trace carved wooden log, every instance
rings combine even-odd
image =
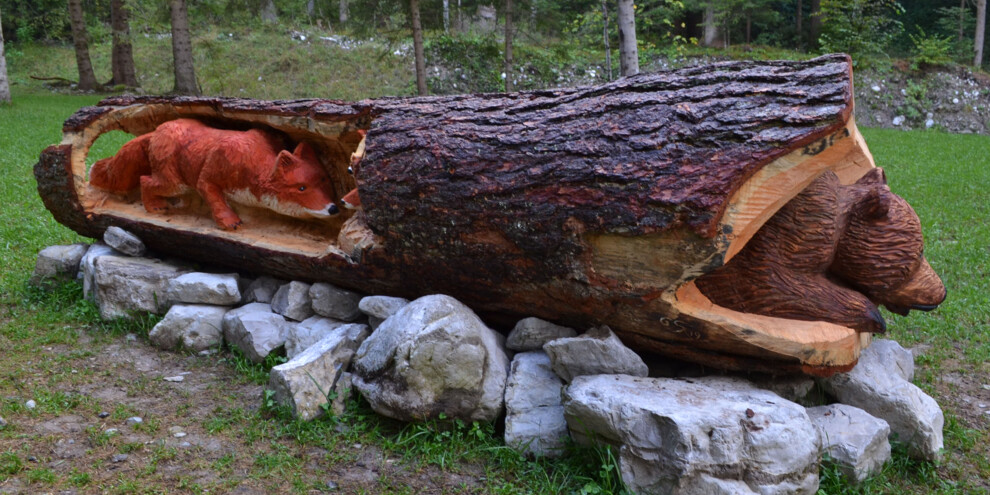
[[[833,55],[802,62],[734,62],[627,78],[599,87],[517,93],[416,98],[386,98],[350,103],[329,100],[261,101],[216,98],[114,97],[79,111],[65,123],[63,143],[46,149],[35,169],[41,197],[58,220],[81,234],[96,237],[112,224],[136,233],[154,250],[243,270],[305,280],[323,280],[368,293],[410,296],[446,292],[487,315],[535,316],[580,327],[607,323],[630,346],[723,368],[825,374],[852,368],[870,335],[823,316],[812,321],[743,312],[713,304],[693,282],[736,257],[768,219],[828,169],[843,184],[852,184],[875,166],[852,118],[851,66],[847,56]],[[233,231],[218,230],[204,209],[163,214],[147,213],[135,197],[110,194],[87,185],[85,157],[98,135],[116,128],[140,136],[175,118],[195,118],[214,126],[232,129],[262,127],[284,133],[289,143],[306,142],[315,148],[334,183],[336,201],[357,186],[363,210],[326,221],[302,221],[239,208],[244,224]],[[366,153],[352,178],[346,170],[360,143]]]

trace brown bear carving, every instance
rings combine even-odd
[[[924,257],[920,221],[911,206],[888,189],[882,169],[875,168],[853,185],[842,186],[834,172],[826,171],[769,220],[737,256],[724,266],[698,279],[697,286],[713,303],[741,312],[808,321],[829,321],[864,332],[884,332],[886,323],[876,306],[883,305],[893,312],[904,315],[911,309],[932,310],[945,299],[946,291],[941,281]]]

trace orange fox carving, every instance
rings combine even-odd
[[[205,200],[217,225],[226,230],[236,229],[242,222],[228,202],[265,208],[287,216],[302,218],[327,218],[338,214],[339,210],[332,198],[332,183],[309,144],[300,141],[293,153],[283,149],[282,139],[274,132],[258,129],[237,131],[212,128],[194,119],[178,119],[161,124],[155,131],[140,136],[126,143],[116,155],[96,162],[90,171],[90,185],[113,192],[124,193],[140,186],[142,203],[148,212],[161,211],[170,207],[166,198],[180,196],[194,189]]]

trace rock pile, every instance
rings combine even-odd
[[[271,369],[269,385],[275,399],[305,420],[342,412],[353,388],[379,413],[408,422],[448,417],[471,421],[493,421],[504,416],[506,444],[530,456],[560,456],[568,443],[611,445],[616,451],[624,484],[635,493],[816,493],[821,455],[827,453],[853,483],[867,478],[890,459],[890,437],[900,440],[918,459],[937,460],[942,446],[943,415],[936,402],[913,385],[913,356],[892,340],[877,340],[865,351],[854,370],[828,378],[706,376],[668,361],[652,360],[649,366],[604,326],[583,332],[535,318],[521,319],[506,337],[486,325],[472,310],[448,295],[430,295],[413,300],[377,295],[365,296],[328,284],[196,272],[184,263],[134,255],[101,244],[48,247],[40,253],[32,283],[78,277],[106,320],[146,312],[165,315],[149,334],[150,342],[163,349],[210,354],[224,344],[259,364],[273,353],[284,353],[288,361]],[[125,231],[106,236],[135,254],[143,252]]]

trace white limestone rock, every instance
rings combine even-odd
[[[142,257],[146,252],[146,248],[143,242],[135,235],[125,230],[115,226],[111,226],[104,231],[103,241],[112,248],[126,255],[134,257]]]
[[[556,457],[561,454],[569,436],[562,403],[563,381],[552,371],[549,357],[542,350],[516,354],[512,361],[505,393],[505,402],[506,412],[504,437],[506,445],[515,448],[526,455]]]
[[[167,292],[168,301],[172,303],[201,304],[224,306],[234,305],[240,302],[241,298],[239,287],[239,277],[236,273],[226,274],[212,274],[196,272],[181,275],[170,281]]]
[[[862,409],[871,415],[884,420],[889,424],[892,435],[907,445],[910,456],[932,461],[940,459],[943,440],[944,415],[937,402],[905,378],[913,373],[913,365],[909,368],[902,353],[896,349],[901,346],[890,340],[876,339],[871,345],[862,351],[858,364],[849,373],[840,373],[821,381],[823,388],[840,402]]]
[[[284,345],[292,323],[288,322],[280,315],[273,312],[268,304],[258,303],[253,303],[228,311],[224,316],[222,322],[223,334],[227,344],[238,349],[252,362],[261,363],[274,350]]]
[[[342,327],[351,327],[360,328],[365,327],[365,331],[370,331],[366,325],[357,323],[349,323],[319,316],[313,316],[292,327],[287,337],[286,344],[286,356],[291,359],[300,354],[309,347],[335,331]]]
[[[819,433],[822,441],[823,449],[838,466],[848,479],[858,483],[879,471],[891,457],[891,449],[888,439],[890,431],[889,425],[883,420],[872,416],[861,409],[843,404],[833,404],[810,408],[806,411]]]
[[[625,375],[578,376],[565,390],[565,415],[573,438],[580,443],[604,442],[617,447],[622,480],[634,494],[814,494],[818,489],[819,437],[804,408],[740,379],[717,377],[690,379],[642,378]]]
[[[171,350],[184,349],[191,352],[199,352],[209,349],[219,347],[223,339],[223,317],[230,308],[225,307],[202,305],[180,305],[172,306],[161,321],[149,332],[149,338],[153,344],[162,349]]]
[[[358,293],[340,288],[328,283],[315,283],[309,289],[309,296],[312,301],[312,310],[319,315],[344,321],[356,321],[362,314],[359,308],[359,303],[363,296]]]
[[[101,318],[107,320],[123,317],[128,317],[135,312],[149,312],[157,314],[165,313],[166,306],[166,292],[170,280],[189,270],[160,260],[114,255],[104,255],[96,258],[93,263],[95,298],[100,310]]]
[[[302,321],[314,315],[312,307],[312,301],[309,295],[310,285],[299,281],[293,281],[280,287],[272,299],[271,306],[272,311],[281,315],[288,319],[296,321]]]
[[[361,299],[359,303],[359,308],[367,317],[372,330],[374,330],[387,318],[409,303],[410,301],[404,298],[387,296],[368,296]]]
[[[347,369],[356,350],[370,333],[366,325],[346,325],[338,328],[286,363],[273,367],[270,373],[269,388],[275,391],[275,401],[291,407],[295,416],[304,420],[311,420],[324,414],[324,405],[329,403],[328,396],[336,392],[340,385],[340,379]]]
[[[562,326],[534,317],[530,317],[518,321],[507,337],[506,347],[511,350],[520,352],[542,350],[544,344],[553,340],[577,336],[577,331],[571,328]]]
[[[643,377],[648,375],[649,370],[642,358],[625,346],[617,336],[605,325],[590,330],[581,336],[557,339],[544,344],[543,349],[549,355],[554,372],[568,383],[578,376],[604,374],[624,374]]]
[[[492,421],[501,414],[509,362],[503,347],[503,337],[489,328],[467,307],[449,296],[432,294],[413,301],[388,318],[361,346],[354,358],[353,369],[355,387],[379,414],[406,421],[436,418],[442,413],[448,417],[472,421]]]
[[[78,278],[82,278],[84,298],[95,302],[96,293],[95,284],[95,262],[100,256],[118,254],[113,249],[106,245],[98,242],[90,246],[80,261],[79,272]]]
[[[70,245],[60,245],[50,246],[41,250],[38,255],[34,271],[29,281],[31,285],[39,286],[46,280],[58,279],[71,280],[75,278],[79,270],[80,263],[88,248],[88,244],[78,243]]]

